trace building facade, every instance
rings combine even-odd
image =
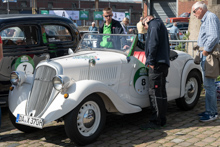
[[[130,25],[134,25],[138,22],[141,15],[147,16],[148,14],[153,15],[160,18],[165,22],[167,17],[174,17],[178,16],[184,12],[190,12],[192,6],[195,2],[200,0],[142,0],[128,0],[99,0],[98,7],[100,12],[104,7],[112,7],[113,11],[120,12],[129,12],[131,21],[130,20]],[[66,1],[60,0],[35,0],[36,4],[36,12],[38,13],[42,12],[39,10],[84,10],[89,11],[89,20],[84,25],[90,25],[93,20],[93,13],[96,9],[95,0],[64,0]],[[7,14],[8,12],[11,14],[15,14],[22,13],[20,14],[28,13],[32,13],[32,8],[34,0],[17,0],[17,3],[11,2],[9,4],[9,10],[7,10],[7,3],[0,2],[0,14]],[[79,21],[77,22],[80,26],[84,23]],[[207,4],[208,4],[208,0],[202,0]]]

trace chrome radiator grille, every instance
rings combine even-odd
[[[28,111],[27,109],[28,114],[33,111],[35,112],[34,116],[38,116],[43,110],[48,102],[53,88],[52,80],[55,75],[56,75],[56,71],[52,68],[47,66],[40,66],[40,67],[36,69],[34,82],[29,100],[28,101]]]

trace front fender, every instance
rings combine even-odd
[[[200,73],[200,77],[202,75],[201,66],[194,63],[195,62],[191,59],[187,61],[183,69],[181,79],[182,77],[181,82],[181,90],[180,97],[183,97],[185,93],[185,87],[188,74],[189,76],[190,71],[195,70],[196,70]],[[202,77],[201,78],[202,80]]]
[[[102,93],[106,95],[112,102],[115,106],[118,111],[125,114],[133,113],[138,112],[142,110],[140,107],[132,105],[125,101],[117,95],[117,93],[107,86],[101,82],[93,80],[84,80],[72,84],[65,93],[60,93],[59,93],[51,104],[42,116],[43,119],[44,117],[45,124],[52,121],[57,119],[65,115],[72,110],[85,98],[89,95],[95,93]],[[66,100],[63,95],[68,92],[69,96]]]

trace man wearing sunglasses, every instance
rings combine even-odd
[[[200,121],[204,122],[211,121],[217,119],[218,115],[217,110],[217,102],[216,95],[215,80],[214,78],[210,78],[205,76],[205,68],[206,56],[207,56],[212,52],[214,48],[218,43],[220,39],[220,22],[217,16],[213,13],[209,11],[208,11],[207,7],[205,3],[199,1],[195,3],[192,7],[192,9],[193,13],[196,18],[201,20],[201,25],[198,38],[197,44],[200,48],[200,50],[203,49],[202,54],[201,66],[202,68],[205,93],[205,112],[198,114],[199,116]],[[211,70],[210,68],[209,73]]]
[[[99,33],[101,34],[124,34],[124,31],[119,21],[112,19],[113,13],[112,14],[112,9],[107,7],[103,9],[103,16],[105,20],[100,26],[99,29]],[[97,45],[106,48],[122,48],[118,46],[122,45],[121,44],[120,41],[121,39],[116,36],[113,37],[115,38],[108,38],[111,36],[108,36],[104,35],[102,39],[97,42],[98,43]],[[125,44],[126,43],[123,43],[123,47]],[[102,41],[101,42],[101,43],[98,42]]]
[[[145,18],[142,23],[144,27],[147,31],[147,35],[145,43],[146,67],[149,67],[149,96],[152,113],[151,117],[148,123],[141,126],[140,125],[140,129],[144,130],[160,128],[160,127],[165,125],[166,123],[167,102],[166,83],[166,78],[168,74],[168,69],[170,65],[169,59],[170,51],[169,43],[168,34],[167,30],[163,22],[158,18],[154,18],[154,17],[150,15]]]

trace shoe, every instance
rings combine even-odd
[[[214,113],[214,115],[204,114],[200,119],[200,121],[205,122],[211,121],[217,119],[217,117]]]
[[[142,130],[146,130],[155,129],[160,129],[160,126],[152,122],[150,122],[148,123],[140,126],[141,131]]]
[[[208,112],[204,111],[206,112],[199,113],[198,116],[201,117],[205,115],[206,113],[208,116]],[[218,113],[216,111],[215,116],[216,117],[218,117]]]

